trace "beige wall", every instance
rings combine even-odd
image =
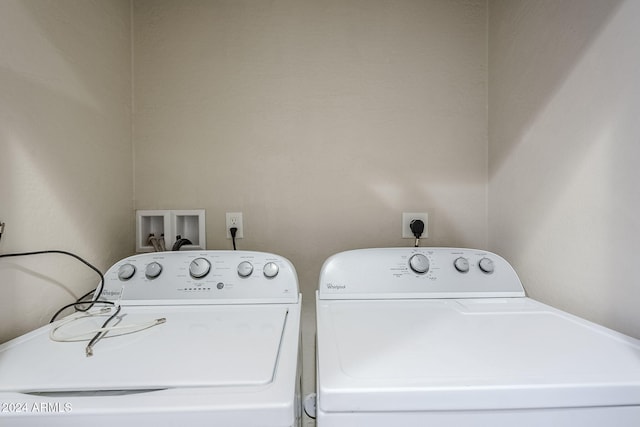
[[[489,178],[489,225],[490,247],[506,256],[514,265],[531,296],[631,335],[640,338],[640,288],[637,277],[637,258],[640,253],[640,170],[638,166],[640,158],[640,28],[637,23],[640,12],[640,2],[634,0],[618,1],[493,1],[489,2],[490,89],[489,142],[490,159]]]
[[[241,249],[274,251],[290,258],[298,268],[307,301],[311,302],[322,261],[334,252],[358,247],[407,245],[413,242],[400,238],[401,211],[427,211],[430,215],[430,238],[424,243],[435,245],[485,246],[486,242],[486,9],[483,1],[275,1],[140,1],[134,1],[135,113],[135,204],[138,209],[171,208],[206,208],[207,218],[207,242],[210,249],[228,249],[232,246],[225,236],[225,211],[243,211],[245,238],[238,243]]]
[[[63,249],[77,253],[103,270],[117,260],[133,251],[131,115],[130,5],[128,1],[89,2],[84,0],[30,1],[1,0],[0,5],[0,220],[7,223],[0,245],[0,253],[45,249]],[[57,255],[44,255],[35,258],[3,260],[0,264],[0,343],[46,322],[59,307],[96,286],[98,279],[93,272],[77,261]]]

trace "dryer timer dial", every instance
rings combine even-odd
[[[494,263],[491,259],[484,257],[479,262],[479,267],[482,272],[489,274],[494,272]]]
[[[411,269],[415,272],[419,274],[423,274],[428,272],[430,266],[428,258],[422,254],[415,254],[409,258],[409,265]]]

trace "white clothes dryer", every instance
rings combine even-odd
[[[244,251],[194,251],[190,252],[164,252],[136,255],[118,262],[107,271],[102,296],[121,308],[108,331],[90,349],[86,344],[115,308],[94,306],[90,314],[78,312],[5,343],[0,348],[0,426],[176,426],[291,427],[300,424],[300,296],[296,271],[289,261],[279,255]]]
[[[331,256],[322,267],[317,295],[317,421],[318,427],[437,426],[600,427],[605,426],[628,427],[640,425],[640,341],[623,335],[526,297],[519,278],[506,260],[488,251],[448,248],[388,248],[350,251]]]

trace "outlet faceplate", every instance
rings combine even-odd
[[[235,227],[237,228],[236,239],[243,238],[243,217],[242,212],[226,212],[226,237],[231,240],[230,228]]]
[[[410,224],[412,220],[419,219],[424,222],[424,230],[422,236],[419,238],[423,239],[428,237],[428,213],[409,213],[403,212],[402,217],[402,238],[409,238],[416,239],[412,232],[410,228]]]

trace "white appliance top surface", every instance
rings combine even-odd
[[[320,301],[318,305],[318,342],[320,401],[325,411],[371,410],[472,409],[544,407],[625,404],[640,404],[640,344],[634,340],[554,309],[527,298],[494,298],[496,299],[360,301]]]
[[[166,318],[166,323],[132,334],[102,339],[94,348],[94,355],[88,358],[85,353],[86,342],[55,342],[49,339],[50,324],[0,346],[0,391],[38,392],[104,390],[137,390],[185,387],[255,386],[269,384],[274,377],[282,345],[283,335],[291,305],[281,304],[259,305],[204,306],[122,307],[121,324],[135,324],[162,317]],[[80,319],[61,330],[60,334],[73,334],[99,327],[106,317]],[[298,325],[289,324],[289,328],[298,329]]]
[[[571,407],[618,405],[640,405],[640,341],[628,337],[523,296],[495,296],[518,291],[520,281],[506,261],[494,254],[466,249],[426,248],[419,252],[406,248],[347,251],[332,257],[324,264],[317,295],[318,404],[324,412],[452,410]],[[407,263],[415,253],[423,253],[427,259],[418,260],[415,272]],[[492,259],[487,271],[480,269],[481,259]],[[463,271],[458,270],[453,261],[462,257],[467,261],[458,265]]]

